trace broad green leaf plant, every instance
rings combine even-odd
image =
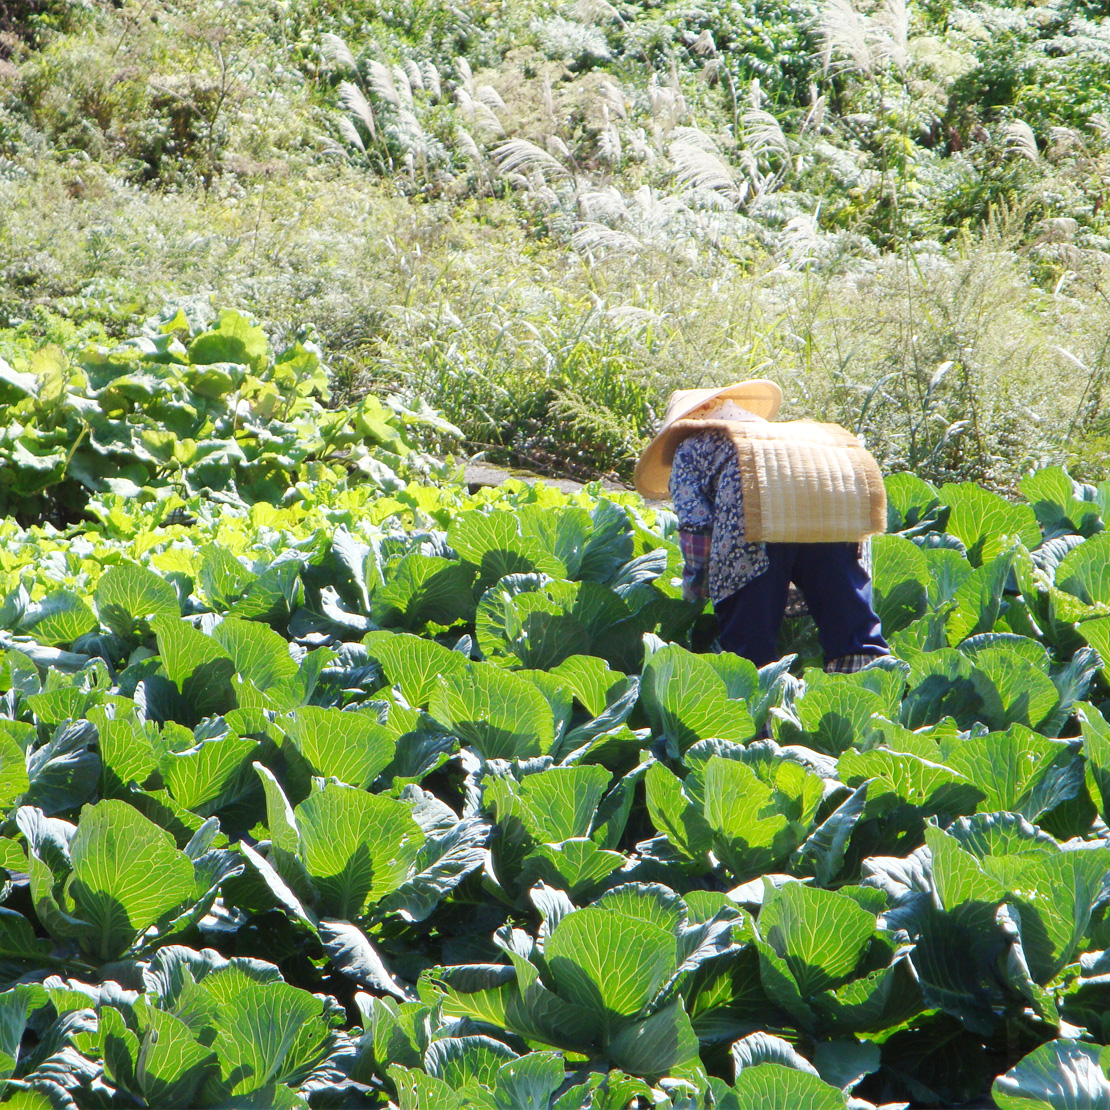
[[[1110,888],[1110,726],[1101,490],[1077,485],[1058,467],[1029,476],[1020,505],[968,486],[938,488],[904,475],[890,480],[891,531],[872,540],[875,598],[896,653],[848,676],[824,674],[804,616],[783,631],[791,652],[763,669],[709,647],[707,616],[680,599],[674,517],[626,495],[588,489],[570,495],[512,480],[494,491],[398,484],[390,493],[341,482],[305,487],[285,503],[103,492],[88,503],[100,522],[63,533],[0,521],[0,942],[0,1057],[6,1097],[68,1105],[493,1107],[702,1106],[957,1104],[992,1096],[998,1105],[1063,1106],[1075,1091],[1097,1106],[1106,1086]],[[196,346],[196,356],[263,360],[258,334],[229,316]],[[228,369],[193,359],[206,389]]]

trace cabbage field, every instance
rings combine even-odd
[[[1110,720],[1110,531],[1110,484],[1080,485],[1058,466],[1028,475],[1015,502],[968,483],[934,486],[905,472],[888,478],[889,531],[871,545],[877,606],[896,655],[853,675],[823,674],[810,619],[788,621],[782,661],[763,668],[712,650],[710,619],[682,600],[674,515],[596,486],[571,495],[517,481],[471,494],[433,454],[455,431],[425,406],[366,398],[350,408],[324,408],[327,379],[309,337],[272,353],[261,330],[230,311],[207,330],[172,312],[119,348],[9,350],[0,367],[0,482],[9,516],[0,526],[0,862],[5,872],[0,910],[0,1099],[16,1107],[386,1107],[457,1110],[930,1106],[1110,1106]]]

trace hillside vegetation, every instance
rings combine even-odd
[[[512,2],[211,2],[23,0],[0,8],[0,325],[71,350],[124,337],[171,301],[211,315],[213,302],[253,314],[283,341],[314,324],[344,400],[370,390],[432,399],[465,433],[468,447],[514,463],[586,476],[628,470],[669,389],[764,374],[783,382],[790,412],[835,419],[864,432],[885,468],[1010,488],[1031,463],[1058,461],[1091,481],[1107,476],[1107,226],[1110,30],[1100,5],[1072,0],[1028,4],[823,0],[712,0],[704,3]]]

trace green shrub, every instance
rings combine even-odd
[[[403,485],[403,475],[429,470],[431,461],[412,452],[410,426],[423,425],[439,437],[457,434],[426,407],[388,406],[371,396],[346,409],[327,409],[329,376],[316,344],[305,336],[273,353],[264,331],[233,310],[222,311],[215,325],[177,308],[149,321],[141,336],[113,347],[87,344],[74,348],[72,356],[55,343],[29,350],[10,344],[12,363],[0,359],[0,420],[5,428],[0,457],[0,510],[28,523],[48,519],[59,526],[81,518],[90,495],[109,491],[127,496],[154,495],[163,488],[188,496],[202,491],[231,503],[280,502],[306,479],[325,484],[368,481],[387,488]]]

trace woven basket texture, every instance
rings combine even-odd
[[[682,420],[673,423],[665,453],[673,457],[674,446],[692,432],[714,428],[726,432],[735,443],[743,482],[745,526],[750,542],[857,542],[871,534],[886,531],[886,498],[881,473],[875,460],[854,435],[839,425],[811,421],[757,422]]]

